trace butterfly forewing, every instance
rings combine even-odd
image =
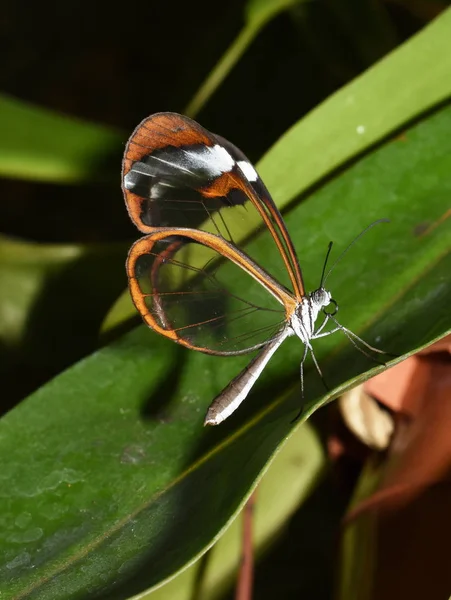
[[[214,354],[236,354],[248,352],[261,346],[274,337],[284,325],[286,317],[284,298],[276,296],[236,263],[223,257],[217,250],[183,235],[167,235],[161,232],[141,239],[132,247],[127,267],[134,300],[145,320],[153,329],[188,347]],[[262,276],[268,277],[262,270],[255,266]],[[235,259],[240,260],[240,254],[236,251]],[[288,292],[283,292],[286,296],[285,301],[289,301]]]
[[[280,262],[272,273],[282,278],[282,283],[289,283],[297,297],[304,296],[304,289],[296,255],[280,215],[266,188],[252,165],[241,151],[222,137],[214,135],[190,119],[173,113],[158,113],[143,121],[132,135],[127,145],[123,165],[123,188],[129,214],[139,229],[147,233],[158,227],[181,227],[196,228],[213,233],[239,246],[248,232],[260,228],[265,228],[274,252]]]
[[[207,131],[196,123],[179,115],[168,113],[161,113],[148,118],[140,124],[130,138],[126,149],[123,166],[123,186],[128,209],[131,217],[140,230],[148,232],[149,228],[165,226],[182,227],[197,227],[223,206],[230,206],[231,201],[217,195],[205,196],[201,191],[225,171],[229,171],[233,165],[232,159]]]

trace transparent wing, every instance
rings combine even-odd
[[[304,287],[297,257],[280,214],[258,174],[243,153],[228,141],[211,133],[190,119],[174,113],[158,113],[143,121],[133,133],[126,147],[123,164],[123,191],[130,216],[141,232],[148,233],[160,227],[194,228],[212,233],[240,247],[246,232],[250,229],[249,224],[266,229],[269,244],[273,245],[275,259],[272,274],[285,285],[290,287],[298,299],[304,295]]]
[[[136,242],[130,251],[127,268],[131,291],[134,302],[147,324],[156,331],[190,348],[213,354],[238,354],[251,351],[264,345],[286,327],[287,312],[294,310],[295,301],[291,295],[249,258],[231,244],[218,240],[218,236],[196,230],[160,229]]]

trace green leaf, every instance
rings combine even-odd
[[[0,344],[13,347],[22,344],[26,335],[29,344],[31,321],[37,316],[36,309],[38,304],[43,305],[39,319],[51,311],[49,318],[55,320],[59,315],[64,321],[69,311],[73,319],[81,316],[78,312],[82,306],[87,313],[89,307],[89,319],[97,312],[94,305],[101,305],[104,312],[107,300],[123,283],[123,266],[126,250],[123,244],[88,245],[74,244],[41,244],[0,236]],[[84,291],[84,299],[76,296]]]
[[[340,567],[337,571],[338,575],[337,598],[343,600],[357,596],[363,600],[371,600],[374,572],[374,567],[377,550],[377,524],[376,517],[373,511],[368,511],[352,522],[348,523],[340,541]],[[359,503],[376,491],[383,475],[383,469],[379,456],[375,455],[367,461],[360,475],[349,509],[355,508]]]
[[[329,98],[289,130],[267,153],[258,164],[258,170],[279,208],[283,209],[337,169],[364,152],[368,152],[373,146],[423,113],[451,96],[451,78],[447,76],[451,69],[451,8],[438,19],[372,68]],[[103,326],[107,330],[136,314],[127,290],[113,307]],[[249,219],[247,234],[258,226]],[[233,232],[235,239],[243,239],[243,232]]]
[[[69,263],[78,259],[83,254],[83,247],[75,245],[43,245],[27,243],[2,236],[0,240],[0,341],[6,345],[15,345],[19,343],[25,333],[25,327],[31,310],[41,292],[46,280]]]
[[[295,5],[304,3],[307,0],[247,0],[245,8],[245,20],[248,25],[252,25],[260,28],[276,16],[281,12]]]
[[[0,125],[2,133],[0,144],[0,175],[4,177],[25,179],[58,183],[78,183],[88,180],[100,181],[112,177],[102,164],[112,154],[119,154],[124,138],[120,133],[109,128],[85,122],[77,118],[64,116],[4,95],[0,99]]]
[[[0,589],[7,597],[60,598],[124,598],[161,583],[195,559],[220,536],[281,444],[296,426],[291,423],[300,406],[298,372],[302,348],[298,340],[290,337],[275,356],[241,409],[221,426],[205,431],[201,423],[210,400],[246,363],[246,357],[226,359],[189,352],[141,327],[96,353],[47,384],[2,420],[0,451],[5,458],[0,477],[2,527]],[[344,170],[287,215],[287,225],[299,250],[308,288],[317,285],[328,240],[335,240],[338,252],[370,222],[380,217],[391,218],[391,224],[376,227],[358,242],[329,278],[328,284],[340,306],[340,321],[371,343],[396,354],[410,353],[450,331],[451,224],[449,214],[451,155],[451,107],[445,107]],[[371,363],[342,336],[334,335],[315,343],[315,352],[331,390],[327,395],[311,363],[307,364],[305,381],[306,407],[304,418],[344,389],[368,376]],[[264,236],[248,245],[249,254],[269,268],[274,257]]]
[[[262,479],[257,489],[253,522],[253,545],[257,557],[281,536],[285,525],[294,512],[307,497],[323,471],[325,458],[320,439],[312,427],[307,423],[298,428],[282,447]],[[206,566],[200,560],[164,586],[140,597],[155,600],[190,600],[194,597],[199,600],[212,600],[223,596],[224,592],[231,587],[235,580],[241,556],[242,520],[240,515],[231,525],[206,557]],[[286,486],[288,481],[292,482],[290,486]],[[193,588],[196,583],[195,594]]]
[[[107,309],[124,285],[124,263],[126,248],[121,244],[89,245],[38,244],[0,236],[0,375],[2,382],[2,411],[70,364],[93,351],[98,346],[100,325]]]

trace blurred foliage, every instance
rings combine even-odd
[[[101,2],[85,8],[71,3],[45,5],[6,3],[1,34],[9,53],[2,70],[0,165],[2,200],[0,208],[0,350],[3,412],[32,392],[38,391],[4,418],[1,451],[8,463],[0,479],[2,510],[0,588],[5,597],[64,598],[126,598],[169,576],[205,551],[235,515],[290,431],[290,415],[297,405],[296,376],[299,347],[282,352],[259,387],[238,419],[217,432],[201,432],[202,413],[212,396],[238,369],[238,361],[224,366],[201,355],[187,356],[141,327],[121,338],[120,328],[108,333],[116,342],[99,350],[109,339],[100,336],[101,323],[125,287],[124,261],[129,242],[137,236],[127,217],[120,191],[120,157],[129,132],[143,117],[160,110],[189,110],[209,129],[227,137],[255,161],[291,127],[297,124],[266,154],[259,167],[275,198],[284,208],[307,275],[318,273],[319,253],[331,236],[341,245],[375,217],[392,217],[391,229],[361,247],[360,260],[335,275],[347,323],[393,341],[406,354],[449,331],[447,273],[449,269],[449,144],[444,132],[449,131],[449,2],[430,0],[339,0],[237,0],[217,5],[201,0],[195,3],[135,3],[130,11]],[[285,503],[261,506],[276,524],[258,539],[259,551],[278,541],[257,572],[257,598],[272,598],[283,582],[284,598],[329,598],[333,579],[333,536],[354,481],[338,491],[331,476],[312,492],[312,485],[325,471],[317,434],[304,424],[280,452],[282,482],[268,471],[267,490],[291,485]],[[319,354],[335,385],[350,385],[368,369],[368,364],[331,340]],[[218,595],[229,590],[235,561],[215,558],[215,553],[233,556],[226,539],[217,546],[203,580],[205,598],[213,581]],[[152,596],[186,597],[194,584],[187,571]],[[310,412],[328,399],[309,373]],[[354,281],[365,301],[351,315]],[[86,355],[86,359],[42,388],[44,383]],[[252,246],[257,256],[265,256],[264,241]],[[127,308],[114,322],[126,328]],[[316,426],[324,437],[328,428],[320,416]],[[406,335],[395,324],[416,323]],[[291,459],[297,463],[299,475],[288,473]],[[276,529],[287,526],[283,545]],[[429,317],[418,319],[420,307]]]

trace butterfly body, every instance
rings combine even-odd
[[[294,332],[301,340],[305,345],[309,345],[311,339],[315,339],[315,325],[320,312],[328,306],[332,300],[330,292],[321,287],[303,298],[296,308],[291,320],[290,325]]]
[[[210,406],[204,423],[215,425],[227,418],[245,398],[272,355],[287,337],[295,335],[305,344],[301,367],[301,386],[303,385],[302,366],[309,351],[319,372],[310,341],[334,332],[337,328],[349,333],[333,319],[338,306],[323,286],[324,268],[319,289],[306,295],[297,255],[281,215],[254,167],[242,152],[227,140],[208,131],[189,118],[173,113],[157,113],[144,120],[134,131],[125,150],[122,173],[122,186],[129,215],[140,231],[146,235],[131,247],[127,261],[127,272],[132,299],[145,322],[155,331],[188,348],[219,356],[239,355],[259,350],[249,364],[218,396]],[[258,223],[269,233],[272,257],[278,257],[280,267],[274,277],[249,256],[243,246],[243,236],[237,226],[250,221]],[[324,315],[324,322],[315,329],[320,312]],[[278,279],[285,272],[288,284],[282,284]],[[331,319],[336,324],[333,330],[325,329]],[[336,306],[332,313],[325,310],[331,302]],[[255,325],[261,316],[265,325]]]

